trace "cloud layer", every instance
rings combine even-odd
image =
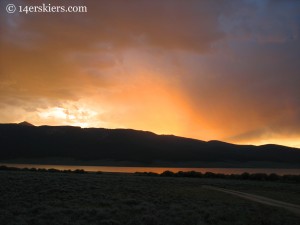
[[[84,126],[125,127],[154,131],[160,133],[168,133],[208,140],[217,139],[239,143],[249,143],[258,144],[271,142],[300,147],[300,75],[300,40],[300,3],[296,1],[173,1],[119,1],[63,1],[64,5],[87,5],[88,13],[58,13],[8,14],[1,11],[0,62],[0,122],[18,122],[24,120],[37,124],[66,124]],[[21,5],[37,5],[36,1],[17,1]],[[1,1],[1,10],[5,10],[6,1]],[[58,1],[46,1],[52,5],[57,5]]]

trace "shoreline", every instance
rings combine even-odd
[[[19,171],[49,173],[56,173],[79,174],[99,174],[97,175],[106,174],[118,174],[138,176],[153,177],[160,177],[193,178],[214,178],[231,180],[246,180],[269,181],[283,181],[300,183],[300,174],[294,175],[296,174],[289,174],[279,175],[275,173],[268,174],[264,173],[249,173],[245,172],[240,174],[230,174],[207,172],[204,173],[192,170],[187,171],[183,171],[173,172],[169,170],[166,170],[160,173],[150,172],[129,172],[125,171],[121,172],[109,171],[85,171],[84,169],[66,170],[61,170],[53,168],[47,168],[49,169],[43,168],[26,167],[21,168],[15,167],[9,167],[4,165],[0,165],[0,171]]]
[[[283,163],[273,162],[254,162],[256,161],[245,162],[184,162],[175,163],[169,162],[164,162],[142,163],[126,161],[86,161],[67,159],[37,159],[39,160],[31,159],[15,159],[13,160],[0,160],[0,164],[21,165],[45,165],[66,166],[70,166],[99,167],[128,167],[161,168],[209,168],[213,168],[236,169],[295,169],[300,169],[300,165],[298,164]]]

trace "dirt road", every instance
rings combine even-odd
[[[246,199],[257,202],[267,205],[284,208],[299,215],[300,215],[300,206],[295,204],[288,203],[281,201],[276,200],[265,197],[260,196],[258,195],[250,194],[233,190],[216,187],[204,185],[201,187],[212,190],[219,191],[230,194]]]

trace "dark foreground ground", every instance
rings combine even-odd
[[[260,204],[243,199],[224,193],[203,188],[202,185],[208,185],[232,189],[264,196],[296,204],[300,203],[300,183],[253,181],[195,178],[165,177],[154,177],[113,174],[85,174],[63,173],[50,173],[23,171],[0,171],[0,225],[7,225],[203,225],[207,224],[218,225],[296,225],[300,224],[300,217],[284,209]]]

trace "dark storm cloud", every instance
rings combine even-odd
[[[218,24],[218,18],[223,8],[227,8],[225,3],[217,1],[197,1],[193,0],[188,2],[178,0],[152,1],[131,1],[116,0],[114,1],[64,1],[63,5],[86,5],[88,9],[88,13],[84,14],[44,14],[16,15],[14,18],[5,16],[5,20],[8,27],[5,31],[12,30],[18,26],[18,32],[36,34],[36,44],[48,44],[52,47],[67,49],[67,47],[80,49],[95,48],[97,43],[104,43],[111,44],[112,47],[128,47],[131,45],[151,45],[159,48],[176,49],[185,49],[195,51],[202,51],[208,49],[212,43],[222,37],[222,33],[219,29]],[[23,1],[22,5],[37,4],[35,1]],[[47,1],[47,4],[57,5],[58,1]],[[12,35],[17,38],[16,34]]]
[[[213,121],[218,129],[222,128],[224,136],[231,137],[226,140],[243,141],[249,139],[259,139],[263,136],[296,136],[300,139],[300,91],[299,87],[300,81],[300,43],[299,39],[300,23],[299,16],[300,2],[286,1],[247,1],[247,4],[237,4],[238,10],[227,16],[222,16],[222,26],[227,35],[220,44],[222,50],[205,59],[205,66],[194,67],[194,76],[190,76],[187,89],[194,98],[195,107],[207,115],[207,119]],[[231,136],[235,132],[241,135]]]

